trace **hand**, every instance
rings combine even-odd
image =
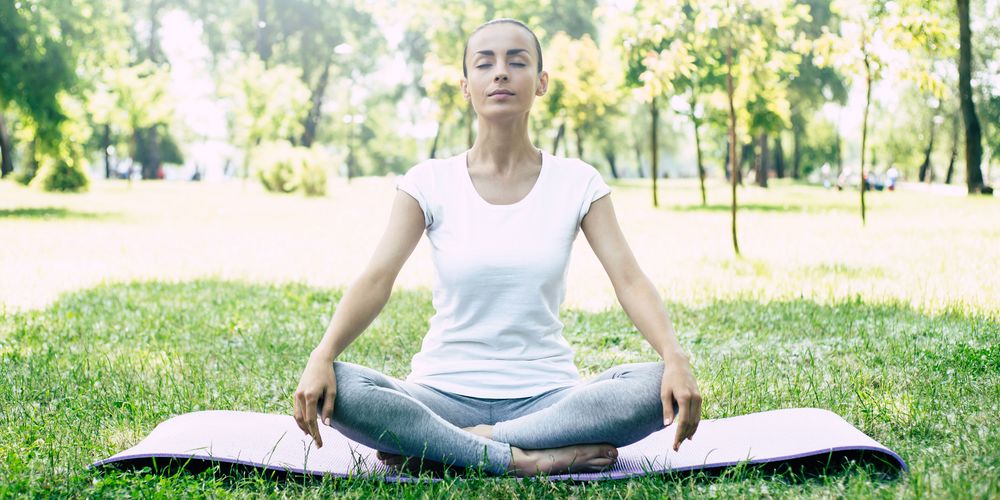
[[[663,377],[661,383],[661,398],[664,415],[664,427],[674,422],[675,415],[678,424],[673,447],[674,451],[678,451],[681,443],[684,439],[690,439],[696,432],[701,416],[702,397],[698,391],[696,383],[687,359],[681,356],[665,359]],[[677,409],[676,416],[674,409],[675,405]]]
[[[294,417],[298,426],[307,435],[311,435],[320,449],[323,445],[317,422],[317,408],[322,405],[319,417],[328,425],[333,416],[337,385],[332,362],[328,362],[318,358],[310,357],[297,388],[294,393]]]

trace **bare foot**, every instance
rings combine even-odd
[[[463,428],[467,432],[492,440],[493,436],[492,434],[493,426],[485,424],[481,424],[476,426]]]
[[[512,446],[513,459],[509,470],[519,477],[525,477],[539,475],[591,472],[600,472],[613,466],[617,459],[617,449],[609,444],[582,444],[553,449],[525,450]]]

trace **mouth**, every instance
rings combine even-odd
[[[492,91],[487,95],[491,97],[498,95],[505,95],[510,96],[515,95],[514,93],[508,90],[504,89],[500,89]]]

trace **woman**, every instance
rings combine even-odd
[[[295,393],[294,416],[300,428],[322,446],[317,417],[349,438],[378,450],[379,460],[396,467],[412,456],[465,467],[480,466],[493,473],[518,475],[600,471],[614,464],[619,448],[677,421],[674,450],[693,435],[700,419],[701,399],[687,359],[679,345],[658,292],[638,266],[619,228],[606,184],[594,168],[580,161],[554,157],[535,148],[528,136],[528,117],[535,97],[545,95],[548,83],[537,38],[527,26],[513,19],[498,19],[478,27],[466,43],[462,92],[478,114],[479,134],[471,150],[451,158],[421,162],[400,179],[388,226],[368,266],[342,297],[325,335],[311,355]],[[557,314],[565,292],[565,272],[572,243],[581,228],[612,281],[622,307],[664,361],[619,365],[587,381],[580,380]],[[425,231],[431,241],[436,277],[433,294],[436,312],[407,380],[396,380],[369,368],[334,360],[371,323],[387,302],[396,276]]]

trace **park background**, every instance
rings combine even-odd
[[[621,225],[641,265],[662,293],[705,396],[705,419],[802,405],[830,409],[905,457],[912,473],[888,480],[863,466],[817,478],[740,468],[718,477],[695,475],[588,485],[519,484],[485,480],[453,481],[408,492],[415,495],[1000,496],[1000,435],[995,424],[1000,398],[1000,206],[991,189],[1000,179],[1000,1],[728,0],[692,2],[564,0],[475,2],[288,0],[1,1],[0,6],[0,420],[0,494],[306,495],[320,493],[405,495],[409,490],[357,480],[284,483],[209,473],[168,475],[86,472],[84,465],[123,450],[170,416],[205,408],[290,413],[292,391],[340,296],[366,263],[387,221],[396,176],[423,159],[459,154],[475,140],[475,117],[458,90],[463,42],[476,26],[495,17],[516,17],[532,26],[541,39],[551,92],[536,101],[529,125],[537,147],[594,164],[611,186]],[[574,245],[562,320],[584,376],[623,362],[657,359],[619,307],[607,276],[582,237]],[[428,323],[433,273],[426,238],[405,265],[387,309],[341,358],[403,377]]]

